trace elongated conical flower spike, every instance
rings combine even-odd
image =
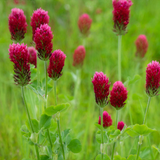
[[[33,47],[28,47],[29,61],[29,63],[34,65],[35,67],[36,69],[37,67],[37,52],[35,48]]]

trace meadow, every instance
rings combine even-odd
[[[0,38],[0,125],[0,160],[20,160],[24,158],[29,158],[33,157],[33,147],[28,144],[24,139],[20,131],[21,126],[25,123],[27,117],[21,95],[21,89],[14,84],[13,75],[13,65],[10,61],[8,53],[9,45],[12,44],[11,36],[8,27],[8,18],[12,8],[22,8],[26,16],[28,26],[23,43],[29,46],[34,45],[32,41],[32,30],[30,24],[30,18],[35,10],[40,7],[48,12],[50,19],[49,24],[53,33],[53,50],[61,49],[67,56],[63,70],[63,74],[57,83],[57,91],[58,103],[69,103],[70,107],[66,111],[61,114],[61,129],[71,128],[70,133],[73,137],[78,138],[82,144],[82,148],[81,152],[77,154],[69,153],[68,160],[94,160],[99,153],[100,146],[96,139],[95,135],[97,130],[95,123],[98,123],[99,115],[99,109],[96,104],[92,81],[93,76],[96,71],[105,73],[111,83],[111,88],[114,82],[118,80],[117,61],[117,47],[118,39],[113,30],[112,9],[113,11],[112,1],[102,0],[67,0],[69,1],[61,0],[19,0],[18,5],[11,0],[0,0],[0,29],[1,33]],[[159,8],[160,2],[157,0],[133,0],[133,5],[131,6],[130,19],[128,27],[128,33],[122,37],[122,81],[128,89],[128,98],[125,107],[120,110],[119,120],[124,121],[127,126],[134,124],[142,124],[145,109],[147,105],[147,96],[145,92],[146,66],[153,60],[160,61],[160,22],[159,18],[160,12]],[[150,128],[155,128],[157,131],[150,133],[150,144],[160,148],[160,123],[159,125],[160,117],[159,104],[160,96],[156,96],[152,98],[149,110],[147,116],[147,123]],[[74,108],[73,98],[75,89],[75,82],[76,68],[72,66],[73,60],[73,56],[74,50],[80,45],[84,45],[86,50],[86,55],[83,66],[80,73],[80,86],[78,90],[78,105]],[[44,101],[40,98],[28,87],[25,89],[27,102],[32,117],[38,119],[43,110]],[[123,157],[127,157],[129,153],[136,154],[137,151],[138,139],[127,137],[122,144],[118,143],[116,149],[116,154],[120,154]],[[136,49],[135,40],[141,34],[145,34],[148,40],[149,45],[148,50],[144,58],[139,61],[135,56]],[[77,23],[79,16],[84,13],[89,14],[92,20],[92,23],[89,36],[85,38],[80,34]],[[140,154],[141,160],[148,160],[152,159],[151,157],[147,139],[144,138]],[[38,59],[37,69],[39,73],[41,83],[44,77],[44,63]],[[114,108],[109,104],[103,109],[111,115],[114,126],[116,113]],[[48,94],[48,106],[55,104],[55,97],[53,89]],[[111,154],[112,145],[108,145],[108,153]],[[157,154],[156,150],[152,147],[153,155]],[[53,81],[50,81],[50,85],[53,86]],[[157,155],[156,160],[160,159]]]

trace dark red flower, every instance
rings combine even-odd
[[[92,81],[94,88],[96,103],[101,107],[105,107],[103,106],[107,105],[108,101],[109,89],[110,85],[109,80],[103,72],[95,72],[94,76],[92,80]]]
[[[79,46],[75,51],[73,55],[73,66],[78,67],[82,67],[85,56],[86,51],[85,50],[84,46]]]
[[[24,36],[27,31],[27,27],[26,16],[25,16],[23,11],[22,9],[14,8],[11,10],[11,14],[9,16],[9,21],[8,21],[10,33],[11,33],[11,39],[17,41],[21,41],[24,37]]]
[[[155,61],[152,61],[152,63],[150,63],[147,65],[146,72],[146,93],[151,97],[155,96],[157,95],[159,91],[160,81],[160,66],[159,62]]]
[[[27,85],[30,81],[31,80],[30,77],[31,79],[30,64],[28,63],[29,55],[28,57],[28,52],[27,45],[21,44],[21,46],[18,42],[17,44],[12,43],[14,44],[10,45],[9,49],[9,53],[10,59],[14,64],[14,73],[15,71],[14,78],[15,84],[22,86],[23,86]]]
[[[104,111],[103,114],[103,127],[106,128],[112,125],[112,121],[111,116],[106,112],[108,111]],[[99,119],[98,124],[101,125],[101,116],[99,116]]]
[[[136,52],[136,56],[142,57],[142,59],[145,55],[147,51],[148,47],[148,43],[147,39],[145,35],[139,35],[139,36],[135,42],[136,47],[137,51]]]
[[[53,80],[57,80],[62,74],[62,71],[64,64],[66,56],[61,50],[55,50],[52,54],[49,60],[49,65],[47,70],[48,72],[49,77],[53,79]]]
[[[32,27],[33,36],[32,36],[34,40],[34,35],[37,28],[39,28],[41,24],[48,24],[49,22],[49,20],[48,11],[43,10],[43,9],[40,8],[35,11],[34,12],[31,18],[31,20],[30,24]]]
[[[29,59],[29,63],[34,65],[35,67],[36,69],[37,67],[37,52],[35,48],[33,47],[28,47]]]
[[[124,86],[122,82],[120,81],[118,81],[114,83],[113,86],[112,91],[110,93],[111,97],[110,95],[110,101],[111,105],[115,107],[116,109],[120,109],[126,104],[124,103],[127,98],[128,91],[127,90]]]
[[[123,130],[125,123],[123,121],[119,121],[121,122],[118,122],[117,129],[119,129],[121,132]]]
[[[38,52],[38,56],[40,59],[45,61],[49,59],[51,55],[53,45],[52,41],[53,37],[51,29],[49,25],[48,24],[44,24],[39,27],[41,28],[37,28],[34,36],[34,41],[36,45],[36,48]]]
[[[113,13],[114,28],[113,31],[116,32],[117,35],[124,35],[126,33],[126,29],[129,22],[129,15],[130,11],[129,9],[132,4],[133,4],[131,0],[112,0],[113,7],[114,9],[112,13]]]
[[[80,31],[83,35],[87,35],[89,32],[89,30],[91,26],[92,20],[89,16],[88,14],[84,14],[80,16],[78,22],[78,26],[80,30]]]

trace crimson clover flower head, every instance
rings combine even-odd
[[[53,79],[53,80],[57,80],[62,74],[62,71],[66,57],[66,55],[60,50],[55,50],[52,54],[49,60],[49,65],[47,70],[48,72],[49,77]]]
[[[107,76],[102,72],[95,72],[94,76],[92,80],[92,81],[94,88],[96,103],[101,107],[105,107],[103,106],[107,105],[108,102],[109,88],[110,87],[109,78],[107,78]]]
[[[129,15],[130,11],[129,9],[132,4],[133,4],[131,0],[112,0],[113,8],[114,8],[112,12],[113,14],[114,27],[113,31],[118,35],[124,35],[127,31],[126,29],[129,22]]]
[[[111,116],[106,112],[108,111],[104,111],[103,114],[103,127],[106,128],[112,125],[112,121]],[[98,124],[101,125],[101,116],[99,116],[99,119]]]
[[[26,16],[24,14],[23,10],[18,8],[13,8],[11,11],[11,15],[10,13],[8,22],[9,28],[9,30],[11,34],[11,39],[19,42],[20,41],[25,38],[24,37],[24,36],[27,31],[27,27]]]
[[[113,87],[110,93],[110,101],[111,105],[117,109],[117,110],[122,108],[122,106],[123,108],[125,104],[124,102],[126,101],[128,93],[127,89],[126,89],[121,81],[116,81],[113,85]]]
[[[136,48],[137,49],[136,52],[136,56],[142,57],[142,59],[145,55],[147,51],[148,47],[148,43],[147,39],[145,35],[139,35],[135,42]]]
[[[13,43],[14,44],[10,45],[9,50],[9,57],[12,63],[13,61],[14,65],[14,72],[15,72],[14,76],[14,80],[16,85],[24,86],[28,84],[29,83],[31,79],[29,78],[31,78],[30,65],[28,62],[29,57],[28,52],[27,45],[21,44],[21,46],[18,42],[17,44]]]
[[[33,47],[28,47],[29,60],[28,60],[31,65],[32,63],[35,67],[36,69],[37,67],[37,52],[35,48]]]
[[[78,48],[74,51],[73,58],[73,66],[78,67],[82,67],[85,56],[86,51],[85,50],[84,46],[78,46]]]
[[[117,125],[117,130],[118,128],[121,132],[122,131],[125,125],[126,124],[122,121],[119,121]]]
[[[32,28],[33,36],[32,38],[34,39],[34,35],[37,28],[39,28],[41,24],[48,24],[49,22],[49,20],[48,11],[43,10],[43,9],[40,8],[35,11],[34,12],[31,18],[31,20],[30,24]]]
[[[160,83],[160,66],[159,62],[155,61],[153,61],[147,65],[146,72],[146,91],[147,95],[149,95],[151,97],[158,95]]]
[[[80,32],[84,35],[88,35],[90,27],[91,27],[92,20],[89,16],[89,15],[85,13],[86,14],[84,14],[80,16],[78,21],[78,25]]]
[[[37,28],[34,36],[34,41],[36,45],[36,49],[38,52],[38,56],[41,60],[45,61],[49,59],[50,58],[53,46],[52,40],[53,38],[52,32],[50,26],[48,24],[44,24],[39,27],[41,28]]]

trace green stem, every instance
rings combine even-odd
[[[121,43],[122,35],[119,35],[118,38],[118,80],[121,81]]]
[[[101,119],[101,150],[102,160],[103,160],[103,108],[100,107],[100,111]]]
[[[63,158],[65,160],[65,155],[64,148],[61,135],[60,126],[59,117],[57,120],[57,124],[59,136],[60,142],[62,148]],[[57,105],[57,100],[56,87],[57,83],[56,82],[58,81],[54,81],[54,86],[55,100],[55,105]]]
[[[45,105],[44,106],[46,110],[47,106],[47,90],[48,86],[47,88],[48,84],[47,86],[48,82],[48,78],[47,71],[47,61],[44,62],[45,78]],[[47,131],[49,141],[51,148],[53,147],[51,138],[50,133],[48,128]]]
[[[22,93],[22,97],[25,105],[24,105],[28,116],[30,127],[32,131],[33,134],[34,132],[34,130],[31,119],[28,108],[25,98],[24,94],[24,90],[23,85],[21,89]],[[39,152],[38,147],[36,144],[35,147],[37,158],[39,160]]]
[[[119,113],[117,109],[116,112],[116,128],[118,124],[118,120],[119,116],[118,117]]]
[[[146,118],[149,107],[151,99],[151,97],[149,97],[148,100],[147,106],[145,112],[143,123],[144,125],[146,121]],[[136,160],[138,160],[139,155],[142,142],[142,140],[140,138],[142,136],[139,136],[139,141],[138,147],[137,156]],[[153,152],[151,150],[149,151]],[[151,154],[152,157],[152,152]]]

